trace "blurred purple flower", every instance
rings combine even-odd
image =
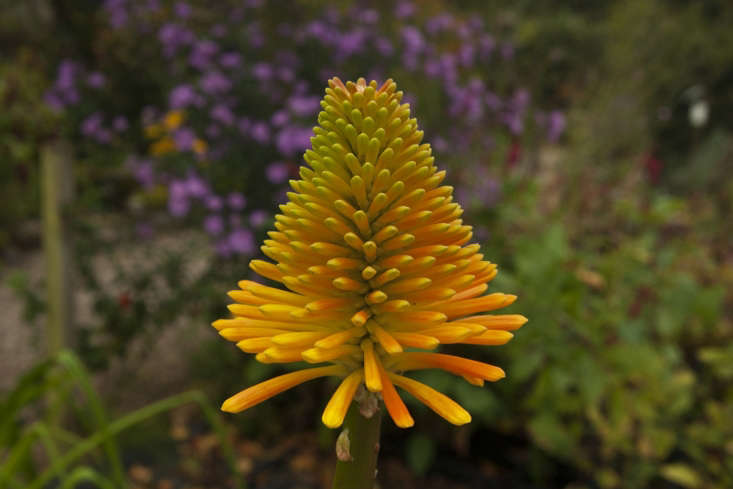
[[[223,207],[223,199],[216,195],[208,195],[205,199],[204,203],[207,208],[212,211],[220,211]]]
[[[216,124],[212,123],[210,124],[209,124],[205,130],[206,135],[210,138],[212,139],[216,139],[217,137],[221,135],[221,128]]]
[[[442,30],[447,30],[451,28],[454,23],[454,19],[452,15],[446,13],[442,13],[427,20],[425,24],[425,30],[432,35],[436,34]]]
[[[275,112],[272,116],[270,120],[271,124],[275,127],[281,127],[289,122],[290,118],[289,114],[286,110],[282,109]]]
[[[248,134],[252,124],[250,120],[246,117],[241,117],[237,123],[237,126],[241,134],[246,135],[244,134]]]
[[[491,92],[487,92],[484,98],[486,104],[488,108],[494,111],[497,111],[502,108],[502,104],[501,100],[495,93]]]
[[[384,37],[377,37],[374,41],[375,47],[378,53],[383,56],[389,56],[393,54],[394,48],[391,41]]]
[[[196,100],[197,96],[192,86],[187,84],[183,84],[176,87],[170,92],[169,99],[169,106],[173,109],[181,109],[193,104]]]
[[[188,197],[186,182],[181,180],[173,180],[169,187],[169,192],[168,207],[170,214],[176,217],[183,217],[190,211],[190,203]]]
[[[252,123],[249,133],[252,138],[259,143],[263,144],[267,143],[270,139],[270,130],[266,123],[262,122],[257,122],[253,124]]]
[[[204,220],[204,228],[208,234],[215,236],[221,234],[224,230],[224,220],[220,215],[216,214],[208,215]]]
[[[410,1],[402,1],[397,4],[395,11],[395,16],[399,19],[403,19],[409,17],[413,15],[415,11],[415,5]]]
[[[230,126],[234,124],[235,120],[235,116],[229,107],[223,104],[218,104],[212,108],[210,112],[210,115],[212,119],[225,125]]]
[[[211,35],[215,37],[221,37],[225,36],[227,32],[226,27],[225,25],[221,24],[215,24],[211,29]],[[231,17],[234,18],[234,16]]]
[[[564,131],[566,127],[566,117],[562,112],[558,110],[554,110],[549,114],[547,122],[547,139],[552,142],[556,142],[560,137]]]
[[[253,211],[250,215],[249,220],[250,226],[255,228],[259,228],[268,222],[269,218],[269,214],[263,210],[259,209]]]
[[[191,13],[192,13],[192,9],[190,5],[184,2],[178,2],[175,4],[174,11],[176,16],[182,19],[186,19],[186,18],[190,17]]]
[[[195,43],[189,57],[189,64],[195,68],[203,70],[212,65],[213,58],[219,49],[218,45],[214,42],[210,40],[204,40]]]
[[[236,253],[245,254],[250,254],[254,252],[255,248],[254,236],[253,236],[252,232],[247,229],[235,229],[229,236],[229,244],[232,251]]]
[[[320,98],[316,96],[293,96],[288,101],[288,107],[294,114],[300,117],[306,117],[311,116],[319,112],[320,106]]]
[[[413,54],[418,54],[425,48],[425,41],[423,35],[415,26],[407,25],[402,28],[402,39],[405,45],[406,50]]]
[[[92,88],[99,88],[103,87],[106,81],[105,77],[102,73],[98,72],[92,72],[87,76],[86,81],[87,85]]]
[[[81,127],[81,131],[84,136],[89,137],[97,137],[102,129],[103,117],[100,112],[95,112],[89,116],[82,122]]]
[[[176,130],[173,134],[173,139],[177,149],[180,151],[187,151],[191,149],[196,138],[196,134],[191,128],[187,127],[183,127]]]
[[[311,138],[313,134],[312,129],[305,127],[293,126],[289,126],[284,128],[277,134],[276,145],[279,151],[283,154],[288,155],[292,155],[298,152],[303,151],[309,147]]]
[[[64,103],[58,95],[51,90],[48,90],[44,95],[43,99],[46,104],[54,110],[59,111],[65,107]]]
[[[242,59],[241,54],[234,52],[226,52],[221,54],[219,58],[219,62],[222,67],[229,68],[237,68],[241,65]]]
[[[493,37],[489,34],[485,34],[480,37],[479,42],[479,50],[482,57],[486,58],[491,55],[491,54],[495,48],[496,43]]]
[[[200,84],[203,91],[208,94],[222,93],[230,90],[232,86],[232,82],[220,72],[216,71],[210,71],[203,75],[200,81]]]
[[[193,42],[194,36],[192,32],[177,24],[173,23],[166,23],[158,30],[158,40],[162,43],[164,54],[169,57],[175,54],[179,47]]]
[[[149,188],[153,186],[155,182],[155,178],[152,161],[145,159],[129,158],[125,164],[139,184],[145,188]]]
[[[279,162],[269,164],[266,169],[266,174],[267,178],[271,183],[276,184],[280,184],[288,180],[289,174],[289,166],[287,163]]]
[[[110,25],[115,28],[120,28],[127,22],[128,16],[126,0],[105,0],[103,6],[103,7],[107,14],[109,19]]]
[[[269,64],[262,62],[255,64],[252,68],[252,72],[254,77],[260,81],[266,81],[271,79],[273,75],[273,69]]]
[[[363,22],[367,24],[376,24],[379,20],[379,14],[376,10],[372,9],[366,9],[357,14],[357,18]]]
[[[187,177],[185,184],[185,188],[188,196],[199,199],[203,198],[209,194],[209,189],[207,184],[199,175],[194,172],[190,172]]]
[[[242,193],[232,192],[227,197],[227,202],[230,208],[236,211],[242,210],[246,205],[246,200]]]
[[[120,132],[126,131],[128,129],[129,125],[127,118],[124,116],[116,116],[112,122],[112,126],[115,131]]]

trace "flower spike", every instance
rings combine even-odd
[[[394,82],[345,82],[333,77],[329,82],[313,137],[298,179],[290,182],[289,202],[283,206],[261,251],[273,261],[253,260],[249,266],[257,273],[284,286],[278,289],[243,279],[229,295],[236,302],[228,307],[234,317],[213,322],[220,335],[264,363],[306,362],[321,365],[282,375],[251,387],[228,399],[221,409],[237,413],[308,380],[329,376],[343,379],[322,413],[325,426],[339,428],[359,386],[364,385],[369,392],[380,393],[386,408],[397,427],[412,427],[415,423],[395,387],[404,389],[454,425],[469,423],[472,416],[457,403],[436,390],[401,374],[415,369],[438,368],[454,374],[477,386],[505,377],[503,369],[469,359],[433,352],[442,344],[502,345],[512,338],[512,333],[526,322],[525,316],[485,314],[512,304],[517,296],[500,293],[485,294],[497,271],[496,265],[484,260],[478,244],[469,244],[473,230],[463,223],[461,206],[453,201],[453,188],[442,184],[446,172],[437,170],[431,151]]]

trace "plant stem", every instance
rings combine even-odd
[[[352,460],[348,461],[338,460],[333,482],[332,489],[373,489],[376,476],[376,471],[379,448],[381,417],[381,410],[377,410],[370,419],[361,415],[358,402],[353,402],[347,414],[344,424],[344,431],[348,430],[349,448]]]

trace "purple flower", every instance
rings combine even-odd
[[[273,75],[273,69],[269,64],[262,62],[255,64],[252,68],[252,72],[254,77],[260,81],[267,81],[271,79]]]
[[[128,129],[129,125],[127,118],[123,116],[118,116],[113,119],[112,124],[113,129],[118,132],[122,132]]]
[[[131,158],[127,160],[126,165],[132,173],[134,178],[145,188],[149,188],[154,185],[155,181],[153,166],[151,161],[147,159],[141,159]]]
[[[373,24],[378,22],[379,18],[379,14],[376,10],[372,9],[367,9],[358,13],[358,18],[363,22],[367,24]]]
[[[312,129],[304,127],[293,126],[289,126],[284,128],[277,134],[276,145],[279,151],[283,154],[288,155],[292,155],[298,152],[303,151],[309,147],[312,134]]]
[[[237,123],[237,126],[241,134],[245,135],[248,134],[252,124],[250,120],[246,117],[241,117]]]
[[[282,109],[275,112],[272,116],[270,120],[271,124],[275,127],[281,127],[289,122],[290,118],[289,114],[286,110]]]
[[[211,139],[216,139],[221,133],[221,128],[216,124],[212,124],[214,123],[208,125],[205,131],[206,135]]]
[[[128,21],[128,13],[126,9],[126,0],[105,0],[103,7],[109,17],[110,25],[115,28],[121,27]]]
[[[221,123],[228,126],[232,125],[235,121],[235,117],[233,113],[229,107],[223,104],[218,104],[212,108],[210,112],[210,115],[212,119]]]
[[[195,39],[191,32],[179,25],[174,23],[166,23],[158,30],[158,39],[163,46],[164,54],[169,57],[174,55],[178,48],[184,45],[189,44]]]
[[[200,81],[200,84],[203,91],[208,94],[222,93],[230,90],[232,85],[231,81],[221,73],[217,71],[210,71],[203,75]]]
[[[254,140],[261,144],[267,143],[270,139],[270,130],[268,126],[263,122],[257,122],[251,125],[249,133]]]
[[[242,210],[246,205],[246,199],[241,193],[233,192],[227,196],[227,202],[230,208],[236,211]]]
[[[397,4],[395,11],[395,16],[399,19],[403,19],[409,17],[413,15],[415,11],[415,7],[413,3],[409,1],[402,1]]]
[[[233,231],[229,236],[229,244],[231,249],[234,253],[247,254],[251,254],[254,252],[255,248],[254,238],[252,232],[247,229],[241,229],[241,228]]]
[[[192,87],[187,84],[183,84],[176,87],[170,92],[169,99],[169,104],[172,109],[177,109],[184,108],[194,103],[197,97],[197,95]]]
[[[288,101],[288,107],[294,114],[300,117],[308,117],[319,112],[320,106],[320,99],[316,96],[293,96]]]
[[[566,126],[566,117],[562,112],[558,110],[554,110],[549,114],[547,122],[547,136],[548,140],[552,142],[556,142],[565,130]]]
[[[86,81],[88,86],[94,88],[99,88],[103,87],[106,81],[105,77],[102,73],[98,72],[91,72],[87,77]]]
[[[390,40],[384,37],[377,37],[374,41],[375,47],[379,54],[383,56],[389,56],[393,54],[394,48]]]
[[[250,215],[249,221],[250,225],[255,228],[259,228],[266,224],[269,219],[268,213],[263,210],[259,209],[253,211]]]
[[[281,162],[276,162],[278,163],[273,163],[267,166],[266,171],[266,175],[269,181],[275,184],[280,184],[288,180],[289,174],[289,164]]]
[[[173,134],[173,139],[177,149],[180,151],[187,151],[191,149],[196,138],[196,135],[192,129],[187,127],[183,127],[176,130]]]
[[[183,217],[190,211],[190,202],[187,193],[187,186],[185,182],[181,180],[174,180],[169,187],[169,193],[168,208],[170,213],[175,217]]]
[[[51,90],[48,90],[44,95],[43,99],[46,104],[54,110],[59,111],[65,107],[64,103],[58,95]]]
[[[102,129],[103,117],[100,112],[95,112],[89,116],[82,122],[81,129],[82,134],[87,137],[95,137],[99,134]]]
[[[405,45],[405,49],[411,53],[416,54],[420,52],[424,49],[425,43],[422,33],[414,26],[408,25],[402,28],[402,38]]]
[[[485,34],[480,37],[479,42],[479,49],[482,57],[486,58],[486,57],[490,56],[493,51],[495,47],[496,43],[492,36],[488,35],[489,34]]]
[[[186,19],[186,18],[190,17],[191,13],[192,13],[192,9],[190,5],[184,2],[178,2],[175,4],[174,11],[176,16],[182,19]]]
[[[496,94],[492,92],[487,92],[485,96],[485,102],[488,108],[494,111],[498,111],[502,107],[502,103],[500,98]]]
[[[190,172],[185,182],[186,187],[186,191],[189,196],[195,198],[202,198],[208,195],[209,191],[208,187],[205,181],[199,176],[195,172]]]
[[[224,230],[224,221],[221,216],[216,214],[208,215],[204,220],[204,228],[209,235],[215,236],[221,234]]]
[[[208,195],[205,199],[204,203],[207,208],[212,211],[220,211],[223,207],[223,199],[216,195]]]
[[[227,52],[222,54],[221,54],[219,58],[219,62],[222,67],[229,68],[238,68],[241,64],[242,58],[240,54],[235,52]]]
[[[454,22],[454,18],[450,14],[442,13],[431,18],[426,21],[425,28],[427,32],[433,35],[437,34],[440,30],[447,30],[451,28]]]
[[[203,70],[209,67],[212,63],[213,56],[217,53],[219,48],[217,44],[209,40],[204,40],[196,43],[193,48],[189,57],[189,61],[190,65],[200,70]]]

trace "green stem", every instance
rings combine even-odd
[[[337,461],[332,489],[373,489],[376,477],[376,471],[379,448],[381,417],[381,411],[377,409],[371,418],[364,417],[360,412],[358,402],[353,402],[349,410],[344,423],[344,432],[348,431],[348,450],[352,459],[351,461]]]

